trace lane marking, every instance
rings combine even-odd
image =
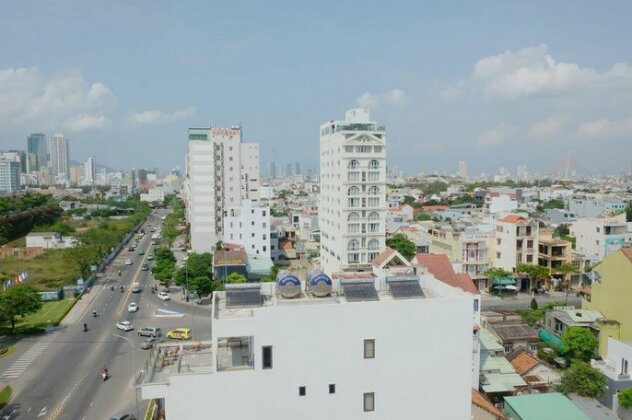
[[[44,406],[38,415],[38,417],[42,417],[42,416],[46,415],[47,409],[46,405],[45,408]]]

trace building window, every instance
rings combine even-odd
[[[348,217],[349,222],[350,221],[354,220],[358,220],[360,218],[359,213],[355,212],[351,212]]]
[[[350,251],[354,251],[359,250],[359,243],[357,240],[353,239],[354,240],[349,241],[348,246],[348,250]]]
[[[271,369],[272,367],[272,346],[263,346],[262,349],[262,368],[265,369]]]
[[[370,251],[374,251],[379,249],[379,241],[376,239],[371,239],[368,243],[368,248]]]
[[[348,164],[348,168],[351,169],[355,169],[359,166],[359,162],[356,160],[351,160]]]
[[[621,375],[628,375],[628,361],[624,358],[622,358],[621,371]]]
[[[364,393],[363,396],[363,408],[364,412],[373,412],[375,408],[374,406],[375,404],[375,396],[373,392],[368,392],[370,393]]]
[[[538,348],[538,344],[536,343],[530,343],[529,346],[530,351],[533,352],[537,352]]]
[[[335,384],[329,384],[329,394],[335,394],[336,390],[336,388]]]
[[[380,166],[379,162],[376,160],[371,160],[368,165],[369,169],[378,169]]]
[[[479,301],[478,299],[474,299],[473,302],[473,307],[475,312],[478,312],[479,310]]]
[[[371,186],[368,191],[368,194],[371,195],[378,195],[379,193],[380,192],[378,187],[376,186]]]
[[[299,396],[305,396],[306,394],[306,386],[300,386],[299,389]]]
[[[509,345],[505,345],[504,348],[505,353],[509,353],[513,351],[513,347],[510,343]]]
[[[375,357],[375,339],[365,339],[364,342],[364,359],[374,359]]]
[[[355,186],[351,186],[348,190],[348,195],[351,196],[358,195],[360,194],[360,190],[359,187]]]

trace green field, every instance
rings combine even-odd
[[[0,393],[0,409],[4,407],[9,401],[11,397],[12,393],[12,390],[10,386],[5,386],[3,390]]]
[[[41,290],[55,290],[64,285],[69,285],[75,283],[80,274],[79,269],[68,257],[68,253],[63,250],[49,250],[43,254],[30,260],[21,260],[11,257],[3,259],[0,265],[0,278],[11,278],[17,274],[25,271],[29,273],[29,277],[25,284],[33,286]]]
[[[16,333],[27,332],[39,328],[44,328],[50,325],[58,325],[63,318],[76,302],[76,299],[63,299],[65,300],[58,301],[44,302],[42,308],[37,312],[26,316],[22,318],[18,318],[16,322]],[[0,333],[9,333],[11,329],[10,323],[0,324]]]

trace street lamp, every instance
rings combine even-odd
[[[136,418],[139,418],[139,410],[138,391],[136,385],[136,373],[137,375],[135,356],[134,342],[130,339],[126,337],[117,334],[113,334],[113,336],[121,339],[127,341],[130,345],[131,350],[132,354],[132,360],[134,375],[134,388],[135,394],[136,414]]]

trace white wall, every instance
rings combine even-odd
[[[257,207],[252,205],[253,203],[248,200],[244,200],[242,207],[230,208],[227,211],[227,216],[224,217],[224,224],[223,241],[227,243],[238,244],[244,246],[245,252],[248,254],[258,255],[270,257],[270,209],[267,207]]]
[[[232,336],[254,336],[254,370],[226,371],[203,375],[173,376],[169,385],[143,388],[143,398],[165,396],[166,417],[178,419],[199,418],[200,413],[212,413],[213,418],[258,419],[389,419],[425,418],[430,419],[469,419],[471,407],[471,380],[470,375],[472,351],[471,298],[457,292],[455,297],[353,303],[311,304],[294,303],[254,309],[254,316],[250,318],[213,319],[213,338]],[[273,369],[261,370],[261,348],[264,344],[273,346]],[[376,339],[376,358],[363,359],[363,339]],[[375,392],[375,412],[363,413],[363,396],[365,392]],[[307,396],[301,397],[298,393],[298,386],[307,386]],[[336,384],[336,394],[328,394],[328,384]]]
[[[213,143],[206,141],[199,141],[189,141],[189,146],[187,158],[187,198],[188,202],[187,213],[187,219],[190,224],[191,247],[194,251],[199,253],[212,251],[218,239],[215,227],[215,187],[214,164]]]

